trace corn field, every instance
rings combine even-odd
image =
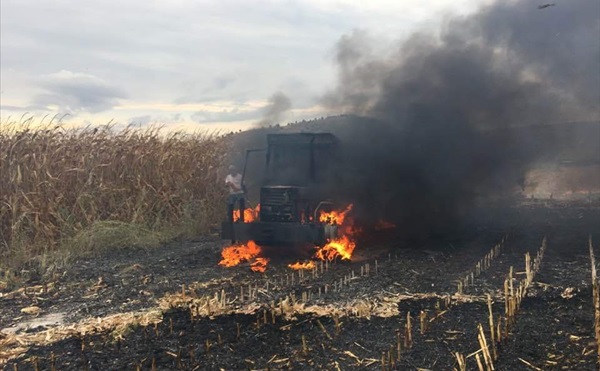
[[[199,232],[218,220],[221,212],[224,192],[220,179],[228,145],[227,140],[211,134],[162,133],[160,128],[135,129],[129,128],[117,130],[113,126],[79,129],[65,129],[61,125],[32,130],[22,125],[8,123],[0,127],[0,267],[13,265],[58,249],[67,240],[98,223],[110,221],[139,226],[151,231],[180,231],[187,226]]]

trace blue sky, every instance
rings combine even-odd
[[[18,118],[26,112],[38,118],[49,115],[69,113],[67,121],[73,124],[102,124],[112,120],[122,124],[137,123],[159,123],[175,129],[201,129],[232,130],[249,127],[264,118],[274,94],[280,93],[289,99],[290,107],[275,119],[286,122],[333,114],[318,104],[320,97],[335,86],[337,73],[334,61],[334,46],[340,38],[357,30],[366,31],[384,44],[405,38],[417,29],[435,31],[448,15],[468,14],[486,2],[469,0],[393,1],[362,2],[356,1],[243,1],[191,1],[185,0],[163,1],[116,0],[90,1],[2,0],[0,12],[0,115],[3,120]]]

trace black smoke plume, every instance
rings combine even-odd
[[[264,109],[262,118],[257,124],[258,127],[265,127],[271,125],[278,124],[283,117],[283,114],[287,111],[292,107],[292,103],[288,96],[281,92],[275,92],[270,98],[268,104]]]
[[[546,125],[581,120],[598,120],[600,116],[600,4],[597,0],[577,0],[561,2],[552,7],[540,9],[529,0],[494,2],[471,16],[449,19],[438,33],[417,33],[386,50],[377,40],[360,31],[342,37],[337,46],[338,86],[323,98],[323,103],[335,110],[373,118],[371,125],[351,126],[339,133],[343,143],[344,182],[337,184],[338,195],[347,202],[354,202],[358,215],[393,220],[406,231],[425,234],[454,228],[478,200],[497,196],[521,184],[524,172],[548,149],[532,145],[530,138],[520,138],[514,128],[531,125]],[[545,141],[545,146],[551,146],[552,141]]]

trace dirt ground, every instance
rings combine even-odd
[[[495,370],[597,370],[588,239],[600,242],[600,206],[554,204],[530,204],[512,208],[483,210],[466,232],[455,237],[415,242],[402,239],[401,233],[386,241],[359,243],[353,261],[318,264],[316,270],[299,273],[287,268],[288,258],[271,261],[265,274],[251,272],[247,264],[227,269],[217,265],[224,242],[210,236],[189,242],[174,243],[156,250],[123,250],[104,256],[82,260],[45,282],[32,280],[25,289],[0,294],[0,306],[0,354],[6,370],[59,370],[176,369],[219,370],[316,369],[451,370],[458,367],[455,351],[466,357],[467,369],[477,369],[475,353],[481,348],[477,340],[477,326],[480,322],[488,332],[487,293],[492,297],[494,317],[505,316],[503,283],[512,265],[516,282],[524,278],[526,251],[535,256],[545,235],[548,244],[539,269],[506,340],[498,344]],[[495,260],[457,295],[459,283],[493,247],[504,240]],[[107,321],[120,313],[131,313],[138,321],[127,322],[125,318]],[[408,315],[412,325],[407,333]]]

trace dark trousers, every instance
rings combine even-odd
[[[233,215],[236,204],[239,202],[240,217],[239,220],[240,222],[244,222],[245,199],[245,195],[242,193],[238,194],[230,194],[227,200],[228,210],[227,208],[228,218],[229,222],[233,222]]]

